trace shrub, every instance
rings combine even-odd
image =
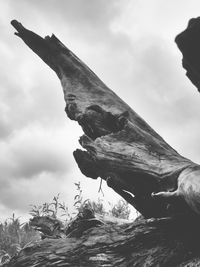
[[[4,223],[0,223],[0,254],[1,264],[4,259],[6,255],[11,257],[17,253],[24,247],[31,242],[33,242],[40,239],[38,232],[37,232],[31,227],[30,227],[29,223],[25,223],[21,224],[19,218],[16,218],[14,213],[11,218],[7,219]]]
[[[109,210],[109,214],[111,214],[113,216],[117,218],[125,219],[129,219],[130,213],[131,212],[128,202],[124,201],[126,200],[121,199]]]
[[[0,264],[4,262],[17,253],[23,248],[32,242],[36,241],[40,239],[40,235],[38,231],[34,230],[30,225],[30,223],[25,223],[21,224],[19,218],[16,218],[14,213],[11,218],[0,224]],[[124,219],[128,219],[130,214],[130,209],[128,203],[122,199],[115,204],[109,204],[113,207],[107,212],[104,207],[103,200],[99,198],[98,201],[92,201],[88,199],[83,199],[83,193],[80,182],[75,183],[77,193],[74,198],[74,206],[76,211],[74,215],[80,214],[89,209],[93,213],[97,213],[101,215],[109,214],[115,217]],[[38,206],[36,205],[31,205],[30,213],[33,217],[42,217],[47,216],[59,220],[60,217],[64,218],[64,220],[68,225],[72,220],[72,216],[69,212],[68,206],[63,202],[60,201],[60,196],[59,194],[53,198],[53,199],[50,203],[46,202],[43,204]]]

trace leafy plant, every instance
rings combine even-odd
[[[109,214],[110,214],[115,217],[123,219],[129,219],[130,213],[131,212],[128,202],[124,201],[126,200],[121,199],[114,205],[111,206],[113,207],[109,210]]]
[[[60,202],[60,194],[56,195],[58,196],[54,196],[52,202],[49,203],[45,202],[44,204],[40,205],[31,205],[31,209],[29,213],[31,215],[34,217],[48,216],[51,217],[56,218],[65,216],[67,220],[71,218],[68,207],[64,202]]]
[[[103,200],[99,198],[98,198],[97,202],[95,201],[91,201],[90,199],[89,203],[91,207],[94,212],[101,215],[105,215],[106,213],[105,206],[104,208]]]
[[[31,243],[35,241],[40,239],[40,234],[31,227],[29,223],[20,223],[20,219],[13,214],[11,218],[0,224],[0,265],[11,257],[25,247]],[[111,207],[109,211],[106,211],[104,205],[103,200],[99,198],[98,201],[92,201],[88,199],[84,199],[83,195],[83,191],[81,187],[81,182],[75,183],[76,189],[76,194],[74,198],[74,204],[75,212],[74,216],[83,214],[88,209],[93,213],[97,213],[101,215],[110,214],[115,217],[119,218],[128,219],[130,214],[130,209],[128,203],[122,199],[115,204],[110,204]],[[60,194],[56,195],[50,203],[46,202],[41,205],[31,205],[30,214],[34,217],[41,217],[46,216],[50,217],[54,219],[64,218],[65,222],[69,225],[72,221],[72,214],[70,214],[68,207],[65,203],[60,201]]]
[[[15,217],[15,214],[13,213],[12,217],[8,219],[4,222],[0,224],[0,263],[2,263],[6,261],[10,257],[17,253],[25,246],[29,243],[40,239],[39,235],[35,230],[30,227],[29,223],[20,223],[20,222],[19,218]]]
[[[107,213],[104,207],[102,199],[99,198],[97,202],[96,201],[92,201],[88,199],[84,200],[83,197],[83,191],[82,191],[80,182],[77,183],[75,183],[77,193],[74,198],[74,205],[77,211],[80,213],[85,209],[89,209],[91,210],[95,213],[97,213],[101,215],[109,214],[117,218],[126,219],[128,219],[131,211],[129,205],[125,200],[121,199],[115,204],[114,205],[110,203],[108,203],[112,206],[110,210]]]

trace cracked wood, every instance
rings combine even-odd
[[[23,40],[47,65],[54,70],[61,82],[64,94],[64,98],[66,103],[66,112],[69,118],[78,122],[82,127],[84,134],[80,139],[80,143],[84,150],[77,149],[74,153],[75,159],[82,173],[91,178],[96,179],[98,176],[107,181],[108,185],[124,198],[146,217],[155,217],[168,216],[174,214],[188,212],[188,210],[200,213],[200,200],[198,196],[200,191],[200,182],[199,180],[200,166],[187,159],[180,155],[169,145],[134,111],[99,79],[86,65],[63,44],[54,35],[43,38],[31,31],[27,29],[20,23],[14,20],[11,23],[17,31],[15,34]]]

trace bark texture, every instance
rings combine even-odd
[[[196,17],[198,18],[193,18],[189,20],[187,28],[176,37],[175,40],[183,56],[182,62],[182,66],[186,69],[186,74],[187,76],[193,84],[197,87],[198,91],[200,91],[200,54],[199,50],[200,44],[200,17]]]
[[[78,122],[84,131],[84,135],[80,137],[80,143],[85,150],[78,149],[74,152],[74,156],[82,173],[91,178],[96,179],[98,176],[107,181],[108,186],[112,188],[138,210],[142,214],[146,217],[156,217],[167,216],[186,211],[190,207],[194,212],[199,212],[199,200],[198,195],[200,191],[200,183],[191,183],[190,181],[198,181],[198,177],[200,172],[200,167],[196,164],[178,154],[173,148],[169,145],[134,111],[111,90],[79,59],[53,35],[43,38],[25,28],[18,22],[14,20],[11,23],[17,31],[15,34],[21,38],[41,59],[55,71],[61,82],[66,103],[66,112],[69,118]]]
[[[84,150],[77,149],[73,154],[80,169],[85,176],[95,179],[99,177],[107,181],[108,186],[112,188],[132,205],[146,218],[154,217],[160,219],[141,220],[137,222],[128,224],[118,224],[96,218],[81,219],[79,223],[64,232],[64,237],[58,234],[60,223],[57,229],[51,227],[56,222],[48,220],[47,236],[52,238],[46,238],[37,244],[30,246],[21,251],[19,255],[12,259],[8,266],[160,266],[200,266],[199,251],[200,175],[200,166],[185,158],[179,154],[169,145],[134,111],[111,90],[78,58],[53,35],[43,38],[25,28],[15,19],[12,24],[17,31],[16,34],[48,65],[54,70],[61,82],[66,104],[66,112],[69,118],[78,122],[84,131],[84,135],[79,140]],[[184,63],[195,78],[190,79],[198,84],[197,71],[189,60]],[[39,217],[34,223],[40,226],[42,222]],[[186,34],[186,40],[180,41],[186,44],[188,40]],[[185,49],[187,55],[191,54]],[[191,47],[186,45],[190,51]]]
[[[130,266],[154,266],[171,267],[180,266],[184,267],[188,266],[193,267],[200,266],[199,225],[199,218],[185,217],[179,216],[175,218],[139,220],[134,223],[121,223],[120,221],[104,220],[104,222],[97,225],[88,224],[86,219],[82,225],[88,225],[87,229],[83,230],[80,225],[74,228],[70,237],[55,239],[47,238],[22,250],[17,256],[13,257],[9,263],[4,266],[15,267],[56,266],[97,267],[102,266],[106,267],[115,266],[123,267]]]

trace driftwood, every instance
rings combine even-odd
[[[25,28],[18,22],[14,20],[12,24],[17,31],[15,34],[21,38],[41,59],[55,71],[62,84],[66,106],[66,112],[69,118],[78,122],[82,128],[85,134],[79,139],[84,151],[77,149],[73,154],[80,169],[85,176],[95,179],[99,177],[107,181],[107,184],[139,211],[146,218],[153,218],[169,217],[165,219],[143,220],[130,225],[115,225],[108,223],[92,226],[92,229],[85,230],[79,238],[46,239],[30,248],[23,250],[10,266],[124,266],[186,266],[187,260],[192,264],[200,263],[198,259],[198,244],[192,242],[198,240],[198,228],[200,208],[200,200],[199,196],[200,190],[200,166],[180,155],[169,145],[136,113],[112,91],[79,59],[53,35],[43,38]],[[26,265],[28,261],[31,265]]]

